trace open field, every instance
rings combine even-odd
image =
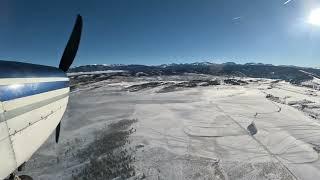
[[[160,77],[152,79],[145,79],[139,78],[128,81],[105,80],[94,83],[77,86],[70,97],[70,102],[62,123],[61,141],[57,146],[52,137],[43,145],[28,163],[23,173],[32,175],[36,179],[89,179],[93,177],[97,179],[121,179],[125,178],[138,179],[291,179],[313,179],[320,176],[320,163],[319,159],[320,143],[320,122],[317,115],[320,102],[320,92],[303,87],[297,87],[284,82],[276,82],[266,79],[259,79],[225,80],[214,77],[204,77],[205,80],[185,80],[185,78]]]

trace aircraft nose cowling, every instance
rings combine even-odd
[[[66,74],[61,70],[55,67],[41,65],[26,63],[21,62],[5,61],[1,61],[0,59],[0,78],[33,78],[54,77],[66,77]]]
[[[0,179],[4,179],[7,175],[29,159],[34,152],[44,143],[60,122],[67,106],[69,95],[69,79],[63,71],[54,67],[16,62],[4,61],[0,61],[0,140],[0,152],[7,153],[0,155],[8,159],[1,159],[0,164]]]

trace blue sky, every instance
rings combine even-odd
[[[113,64],[117,63],[130,64],[149,64],[184,63],[200,61],[223,62],[231,61],[239,63],[254,62],[306,66],[320,66],[320,28],[306,22],[309,15],[312,10],[320,7],[320,2],[313,0],[293,0],[285,4],[286,0],[103,0],[92,0],[88,1],[72,0],[65,1],[59,0],[30,0],[26,1],[12,0],[0,0],[0,59],[7,60],[15,60],[57,66],[73,25],[76,16],[79,12],[84,18],[84,29],[81,44],[74,65],[95,64]]]

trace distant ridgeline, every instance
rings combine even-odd
[[[181,75],[185,73],[190,73],[205,74],[221,76],[221,75],[228,76],[251,77],[258,78],[281,79],[295,84],[299,84],[302,82],[313,79],[313,77],[320,77],[320,69],[306,68],[302,67],[290,66],[277,66],[266,64],[262,64],[260,63],[256,64],[252,63],[242,64],[238,64],[231,62],[221,64],[217,64],[206,62],[201,63],[179,64],[158,65],[156,66],[138,65],[87,65],[71,68],[69,71],[70,73],[79,72],[104,71],[109,70],[121,70],[126,71],[126,73],[133,76],[142,75],[146,76],[165,75]]]

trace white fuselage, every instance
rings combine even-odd
[[[0,179],[4,179],[18,167],[29,159],[30,159],[32,155],[46,140],[54,130],[60,121],[66,109],[69,96],[69,79],[66,77],[36,77],[34,78],[0,78]]]

